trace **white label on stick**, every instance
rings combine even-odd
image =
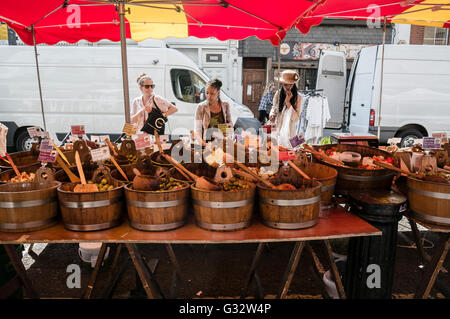
[[[101,162],[110,159],[111,157],[108,147],[102,147],[97,149],[93,149],[89,152],[91,152],[92,161],[97,162]]]

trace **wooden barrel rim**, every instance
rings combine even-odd
[[[129,187],[130,185],[131,187],[132,182],[126,183],[128,184],[123,185],[126,192],[130,192],[146,194],[164,194],[175,193],[181,191],[185,191],[183,190],[189,189],[190,185],[185,181],[178,181],[181,182],[185,185],[182,188],[174,190],[164,191],[160,192],[156,191],[149,191],[135,190]]]
[[[61,183],[61,186],[58,187],[57,191],[63,194],[101,194],[113,191],[116,191],[124,187],[124,185],[120,185],[113,188],[115,189],[110,190],[93,192],[78,192],[76,193],[72,191],[68,191],[61,189],[66,186],[67,185],[65,185]],[[67,183],[70,184],[75,184],[73,183]],[[79,183],[74,183],[77,184]]]
[[[237,191],[228,192],[222,191],[216,191],[201,189],[195,187],[195,184],[190,185],[190,187],[191,189],[199,192],[212,193],[220,193],[218,192],[227,193],[232,193],[232,194],[236,193],[245,192],[256,188],[256,185],[253,183],[248,182],[244,181],[245,182],[250,186],[248,187],[250,188]]]
[[[450,192],[450,183],[447,184],[434,182],[430,181],[426,181],[422,180],[409,176],[408,175],[407,179],[415,182],[418,183],[428,184],[433,185],[445,187],[448,187]]]
[[[52,181],[54,182],[50,182],[47,184],[40,184],[43,185],[49,185],[49,187],[46,187],[32,190],[24,191],[2,191],[2,188],[7,188],[12,186],[10,185],[23,184],[29,184],[30,186],[34,186],[34,182],[14,183],[9,183],[1,184],[0,187],[0,197],[1,195],[12,194],[28,194],[32,192],[39,192],[51,189],[59,188],[62,184],[61,182],[57,181]]]
[[[318,189],[321,189],[322,187],[322,183],[317,180],[312,180],[314,186],[314,182],[315,183],[319,184],[310,188],[305,189],[287,190],[285,190],[273,189],[266,186],[261,183],[258,183],[256,186],[259,188],[273,192],[287,192],[292,193],[299,192],[303,192],[308,189],[308,190],[312,190],[313,192]]]

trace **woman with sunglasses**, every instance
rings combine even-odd
[[[282,84],[282,86],[275,94],[273,100],[273,105],[270,113],[269,118],[272,123],[275,123],[279,134],[279,143],[283,146],[290,148],[289,139],[296,135],[296,123],[299,121],[301,108],[302,98],[298,93],[296,83],[299,79],[299,75],[294,70],[284,70],[276,80]]]
[[[154,94],[155,84],[149,75],[143,73],[137,78],[137,82],[142,94],[134,99],[131,108],[131,123],[137,125],[137,132],[144,131],[150,134],[154,134],[154,129],[156,128],[159,134],[164,134],[165,124],[167,121],[167,117],[177,111],[176,107],[161,96]]]

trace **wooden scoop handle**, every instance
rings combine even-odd
[[[12,159],[8,153],[5,153],[5,154],[9,161],[16,175],[17,175],[20,179],[21,175],[18,169],[14,163]]]
[[[129,181],[126,174],[124,172],[117,162],[114,158],[113,156],[111,157],[110,158],[111,161],[120,173],[125,179],[127,181]]]
[[[67,164],[68,165],[70,166],[70,163],[64,154],[58,146],[54,145],[54,146],[58,153]]]
[[[78,151],[76,151],[75,154],[75,159],[78,171],[80,176],[81,182],[82,184],[86,184],[86,181],[82,166],[81,160]]]
[[[111,150],[113,154],[113,156],[117,157],[118,155],[118,154],[115,149],[113,145],[109,139],[110,138],[106,138],[105,140]]]
[[[163,155],[168,161],[172,163],[177,170],[184,176],[189,179],[193,181],[195,181],[200,178],[200,177],[196,175],[188,170],[178,162],[169,155],[163,153]]]
[[[74,174],[72,172],[64,162],[59,155],[58,155],[56,159],[58,163],[65,172],[69,178],[72,183],[76,183],[80,182],[80,178],[78,177]]]
[[[271,189],[276,189],[276,188],[273,184],[256,174],[247,167],[241,163],[237,161],[235,163],[243,170],[261,182],[268,187],[273,188]]]
[[[306,179],[308,180],[312,180],[311,179],[307,174],[291,161],[288,161],[288,163],[295,171]]]
[[[377,161],[373,161],[373,164],[383,168],[391,170],[397,172],[402,173],[415,178],[420,178],[423,176],[416,174],[412,173],[408,171],[402,170],[389,164]]]
[[[306,144],[304,144],[304,148],[309,152],[315,155],[328,162],[333,164],[345,166],[345,164],[341,161],[336,160],[332,158],[331,158],[325,154],[317,151],[315,150],[310,146]]]

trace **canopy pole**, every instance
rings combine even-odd
[[[277,77],[279,78],[280,76],[281,60],[281,40],[279,37],[278,46],[278,73]],[[281,89],[280,88],[280,83],[281,82],[277,81],[277,90]]]
[[[383,85],[384,69],[385,44],[386,32],[386,17],[384,17],[383,39],[382,48],[382,57],[381,66],[380,93],[379,99],[378,114],[378,129],[377,136],[378,140],[380,140],[380,136],[381,126],[380,127],[381,121],[381,114],[382,94]]]
[[[38,56],[36,43],[35,36],[35,31],[34,26],[32,26],[33,44],[34,45],[35,57],[37,73],[38,83],[40,97],[41,109],[42,117],[43,119],[44,131],[47,131],[46,126],[46,122],[45,118],[43,101],[41,83],[40,78],[40,74],[38,60]]]
[[[128,73],[127,61],[126,40],[125,16],[125,7],[124,0],[120,0],[119,3],[120,30],[121,46],[122,67],[123,85],[124,102],[125,110],[125,122],[128,123],[130,122],[130,105],[129,96]]]

